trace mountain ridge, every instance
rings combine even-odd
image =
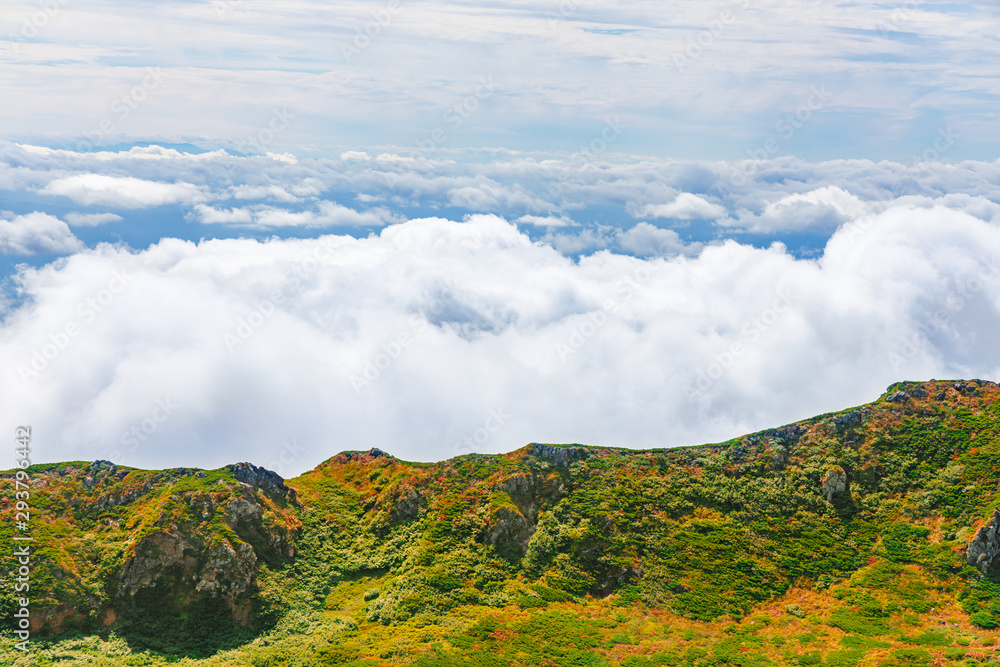
[[[125,641],[127,652],[162,659],[246,660],[248,664],[459,664],[482,651],[465,645],[470,621],[519,614],[551,615],[557,607],[580,612],[595,606],[619,614],[668,614],[674,625],[742,623],[792,594],[850,601],[817,617],[816,626],[871,637],[946,604],[970,638],[1000,626],[1000,536],[996,467],[1000,459],[1000,386],[983,379],[894,383],[874,402],[711,444],[659,449],[532,443],[506,454],[472,454],[432,463],[404,462],[379,449],[340,452],[292,480],[245,462],[207,471],[189,467],[150,472],[102,461],[41,464],[31,467],[37,544],[31,620],[35,638],[54,647],[76,635]],[[281,629],[297,617],[311,618],[333,638],[285,660],[259,646],[295,644]],[[361,639],[380,636],[378,628],[434,628],[435,641],[413,641],[391,660],[365,649]],[[615,664],[611,649],[573,647],[579,664]],[[10,582],[4,580],[0,608],[13,610]],[[5,488],[0,515],[8,519],[14,495]],[[11,544],[12,523],[3,521],[0,538]],[[0,487],[11,487],[11,471],[0,472]],[[707,664],[703,658],[677,659],[672,664]],[[496,664],[521,664],[511,655]],[[904,583],[895,590],[886,576]]]

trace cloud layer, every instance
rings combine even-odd
[[[141,248],[170,235],[188,239],[317,235],[334,230],[362,237],[384,226],[422,217],[443,216],[458,220],[468,214],[492,213],[514,221],[534,240],[545,239],[564,252],[583,253],[611,249],[639,256],[678,254],[730,237],[762,247],[779,240],[795,255],[816,254],[839,226],[896,206],[945,206],[987,221],[1000,220],[1000,162],[917,161],[909,164],[849,159],[815,163],[789,158],[727,162],[665,160],[608,154],[604,155],[516,153],[482,155],[474,151],[453,151],[455,159],[387,154],[347,153],[339,159],[298,158],[282,154],[250,156],[153,146],[89,153],[0,142],[0,192],[16,214],[44,213],[70,223],[87,243],[125,240]]]
[[[424,151],[487,146],[524,150],[599,150],[610,141],[627,152],[699,159],[731,159],[795,154],[817,160],[849,155],[902,160],[923,153],[948,126],[964,137],[951,154],[979,160],[997,154],[998,119],[993,107],[1000,88],[992,68],[998,51],[996,6],[986,3],[872,5],[841,1],[797,7],[773,0],[631,4],[626,10],[611,0],[569,1],[531,6],[514,3],[483,5],[451,0],[418,7],[385,0],[328,4],[291,0],[275,5],[247,0],[208,2],[164,1],[142,12],[123,0],[84,4],[52,0],[43,8],[31,0],[8,0],[0,25],[0,55],[6,93],[19,101],[5,110],[5,135],[93,148],[138,140],[205,141],[244,152],[377,154],[371,146],[405,146]]]
[[[134,465],[218,465],[245,458],[292,475],[341,450],[377,446],[406,459],[433,460],[471,451],[503,451],[534,441],[656,447],[718,440],[875,398],[892,380],[937,377],[997,377],[1000,373],[1000,227],[947,206],[900,206],[836,230],[818,258],[796,258],[779,245],[761,249],[728,240],[685,255],[644,259],[601,251],[573,260],[495,215],[474,216],[463,222],[428,217],[390,226],[370,237],[326,236],[314,239],[162,241],[141,252],[106,244],[41,268],[22,268],[17,279],[24,301],[6,308],[0,351],[5,428],[32,423],[39,460],[107,458]],[[633,234],[661,234],[649,224]]]

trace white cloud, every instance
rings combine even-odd
[[[357,227],[380,226],[401,222],[405,219],[393,213],[385,207],[377,207],[363,212],[328,201],[320,201],[314,209],[298,210],[283,209],[265,205],[230,209],[213,207],[203,204],[197,204],[192,213],[193,218],[205,224],[228,224],[244,227],[262,229],[275,229],[295,227],[315,228],[330,227]]]
[[[300,201],[299,197],[289,192],[282,187],[274,185],[268,186],[256,186],[242,185],[232,189],[232,196],[237,199],[270,199],[276,201],[287,203],[294,203]]]
[[[693,247],[688,246],[682,241],[676,231],[658,228],[648,223],[640,222],[630,229],[619,231],[617,235],[617,242],[619,247],[630,254],[641,257],[658,256],[670,256],[682,253],[689,253],[696,252],[700,247],[700,243]]]
[[[490,212],[523,223],[547,221],[547,225],[532,225],[533,232],[560,220],[572,221],[575,230],[594,238],[596,224],[630,226],[643,210],[654,214],[665,206],[677,215],[720,213],[713,206],[725,207],[727,214],[715,220],[675,220],[670,227],[687,226],[687,235],[703,237],[719,234],[718,226],[769,234],[810,230],[825,235],[856,215],[860,207],[871,205],[875,212],[895,203],[922,206],[943,205],[990,220],[1000,203],[1000,162],[926,163],[916,165],[848,159],[813,164],[789,157],[756,162],[746,182],[737,186],[728,164],[670,160],[636,159],[617,162],[596,162],[583,169],[567,156],[543,160],[520,154],[503,154],[486,162],[473,160],[469,153],[460,161],[369,162],[303,158],[296,165],[259,157],[240,157],[223,153],[186,153],[155,147],[97,154],[24,147],[0,142],[0,191],[18,192],[44,189],[67,175],[119,179],[121,174],[160,185],[182,182],[198,190],[198,197],[180,205],[192,208],[191,217],[197,220],[199,204],[230,212],[234,204],[247,204],[248,214],[238,214],[241,223],[269,204],[278,212],[266,215],[305,225],[323,225],[319,197],[366,206],[377,202],[387,212],[374,215],[386,223],[455,206],[470,212]],[[712,202],[690,192],[712,192]]]
[[[227,224],[248,225],[253,223],[254,217],[250,209],[242,208],[232,208],[228,209],[212,207],[204,204],[196,204],[194,208],[194,214],[198,220],[204,224]]]
[[[797,193],[786,195],[776,201],[768,203],[759,216],[744,211],[735,219],[728,219],[719,223],[725,226],[740,227],[752,232],[772,233],[783,231],[797,231],[807,229],[818,231],[831,231],[845,222],[880,211],[881,202],[866,203],[850,193],[837,186],[825,186],[805,193]]]
[[[893,207],[870,222],[836,231],[818,260],[795,259],[778,244],[764,250],[729,241],[706,247],[697,256],[639,259],[602,251],[573,261],[495,216],[472,216],[462,223],[426,218],[388,227],[367,239],[332,236],[309,240],[213,240],[198,244],[167,239],[139,253],[107,245],[19,275],[25,305],[6,313],[0,363],[13,371],[0,380],[4,430],[23,420],[37,425],[40,460],[112,458],[139,465],[217,465],[245,458],[266,465],[277,458],[282,442],[294,438],[306,451],[285,474],[307,469],[339,450],[378,446],[407,459],[438,460],[465,451],[455,447],[496,408],[510,416],[485,449],[508,450],[535,441],[654,447],[714,441],[873,399],[893,380],[938,377],[997,377],[1000,373],[1000,227],[961,212],[940,207]],[[150,413],[157,399],[170,399],[183,406],[135,452],[122,451],[120,436]],[[671,251],[671,235],[637,225],[625,242],[656,241]],[[52,347],[70,322],[80,330],[63,348]],[[34,360],[39,375],[22,380],[16,374]],[[86,318],[79,306],[90,298],[102,306]],[[602,236],[611,247],[620,238],[610,231]],[[739,343],[741,354],[725,357]]]
[[[18,255],[32,255],[40,253],[52,253],[67,254],[81,250],[84,246],[72,233],[66,223],[53,216],[39,212],[34,212],[29,214],[15,217],[11,220],[0,219],[0,253]]]
[[[86,206],[95,205],[129,209],[145,208],[191,201],[199,194],[198,188],[190,183],[167,183],[150,181],[132,177],[121,177],[90,173],[60,178],[52,181],[40,191],[45,194],[69,197],[75,202]]]
[[[121,216],[111,213],[97,213],[89,214],[74,212],[70,212],[63,216],[68,223],[75,226],[96,226],[113,222],[119,222],[123,220]]]
[[[659,218],[667,218],[687,221],[699,219],[704,220],[716,219],[726,215],[726,209],[718,204],[714,204],[699,196],[691,193],[683,192],[678,194],[672,202],[664,204],[647,204],[643,206],[632,206],[630,212],[634,217]]]
[[[575,226],[575,223],[569,218],[565,216],[556,217],[550,216],[523,215],[516,220],[517,223],[531,225],[539,227],[562,227]]]
[[[340,154],[340,158],[343,160],[364,160],[366,161],[371,159],[368,153],[363,151],[346,151]]]

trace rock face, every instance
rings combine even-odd
[[[411,520],[417,517],[424,500],[422,496],[412,486],[402,489],[392,509],[392,516],[395,521],[403,522]]]
[[[245,462],[225,466],[233,474],[236,480],[252,487],[260,489],[274,497],[279,497],[293,503],[297,502],[296,492],[284,484],[284,479],[274,472]]]
[[[235,600],[251,588],[258,560],[250,544],[240,542],[234,546],[228,541],[223,541],[213,546],[201,546],[196,539],[179,533],[159,532],[146,536],[136,546],[133,557],[126,561],[119,578],[119,594],[132,598],[142,588],[152,586],[166,578],[198,592],[204,592],[214,596],[221,596],[235,608]]]
[[[836,429],[840,431],[860,426],[862,423],[862,412],[859,410],[855,410],[848,413],[836,416],[833,420]]]
[[[590,450],[582,447],[559,447],[535,443],[529,446],[529,454],[550,462],[558,466],[567,466],[575,461],[583,460],[589,458],[592,453]]]
[[[851,500],[848,475],[844,469],[839,466],[835,466],[827,471],[822,480],[821,487],[821,493],[830,504],[837,505],[847,504]]]
[[[490,517],[491,526],[486,541],[491,545],[514,550],[517,556],[521,556],[526,552],[529,541],[534,532],[534,527],[528,521],[521,512],[516,509],[507,507],[501,507],[493,511]]]
[[[249,621],[250,602],[260,561],[270,562],[294,556],[291,533],[286,525],[269,521],[264,504],[272,510],[288,501],[298,503],[295,494],[274,472],[248,464],[236,464],[228,467],[238,482],[225,491],[209,492],[198,490],[184,491],[170,497],[171,503],[150,530],[135,545],[125,559],[119,574],[115,608],[121,611],[132,609],[141,612],[152,604],[152,612],[159,608],[181,607],[199,599],[220,600],[230,611],[235,622],[243,625]]]
[[[992,518],[980,527],[967,548],[966,554],[967,562],[976,567],[984,574],[995,572],[1000,562],[1000,509],[996,509]]]

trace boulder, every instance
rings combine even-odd
[[[830,504],[841,505],[850,501],[849,479],[845,470],[839,466],[834,466],[827,471],[822,480],[821,485],[821,493]]]

